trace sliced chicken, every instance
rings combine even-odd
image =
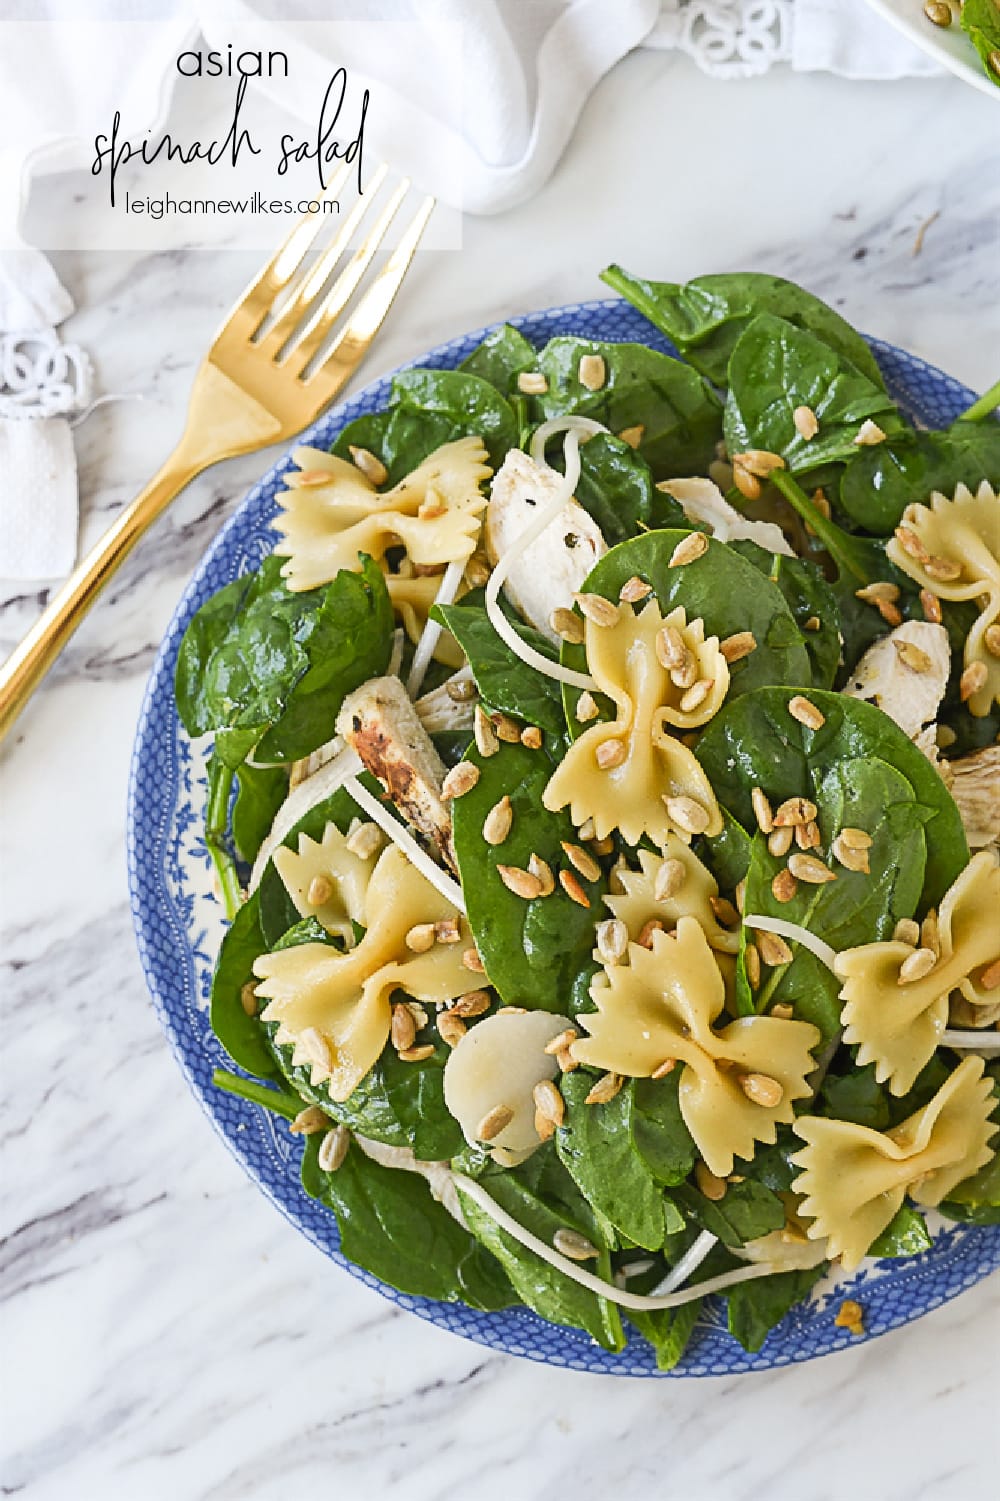
[[[346,697],[337,720],[337,731],[353,748],[367,769],[386,787],[391,799],[413,826],[427,838],[453,870],[457,869],[452,839],[451,816],[439,793],[447,771],[400,680],[393,676],[372,679]]]
[[[594,565],[608,550],[599,526],[577,502],[571,499],[540,537],[515,560],[503,588],[511,604],[555,645],[560,640],[549,623],[554,608],[572,606],[572,595],[579,590]],[[562,480],[560,475],[516,449],[509,452],[493,480],[485,524],[486,549],[492,565],[519,539],[537,515],[537,508],[548,504]]]
[[[960,813],[970,847],[974,849],[1000,843],[1000,746],[990,745],[970,754],[939,765],[939,770],[947,767],[946,780]]]
[[[843,691],[846,695],[873,703],[897,723],[912,740],[924,726],[934,719],[946,689],[951,665],[951,656],[947,633],[942,625],[909,619],[877,642],[862,656]]]
[[[708,478],[686,478],[662,481],[655,487],[678,501],[690,522],[711,526],[713,537],[721,541],[750,540],[774,555],[796,556],[777,523],[750,519],[744,516],[727,501],[718,486]]]
[[[473,734],[475,706],[478,697],[470,667],[465,666],[436,688],[420,696],[414,704],[419,719],[429,734],[464,731]],[[468,696],[457,699],[449,692],[449,688],[467,692]]]

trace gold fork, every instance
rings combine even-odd
[[[86,556],[0,670],[0,736],[1,740],[100,592],[140,538],[191,479],[220,460],[265,447],[301,432],[343,387],[363,359],[400,286],[434,206],[434,198],[424,198],[397,245],[325,354],[319,354],[371,263],[411,184],[403,179],[325,295],[319,295],[336,268],[389,168],[383,164],[373,176],[364,195],[345,217],[331,243],[310,268],[298,270],[324,221],[322,210],[300,221],[246,290],[225,321],[196,374],[183,436],[167,461]],[[351,169],[345,164],[328,186],[326,198],[335,199]]]

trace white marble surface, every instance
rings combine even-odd
[[[784,1501],[957,1501],[989,1493],[997,1475],[997,1278],[915,1325],[808,1366],[742,1378],[659,1384],[567,1373],[497,1356],[405,1315],[325,1262],[258,1194],[208,1126],[176,1070],[147,999],[128,920],[123,833],[127,764],[144,680],[181,588],[213,534],[267,461],[248,457],[198,479],[133,557],[36,698],[3,752],[4,1084],[0,1108],[3,1154],[1,1488],[31,1501],[216,1501],[309,1494],[401,1498],[622,1495]],[[621,64],[588,103],[578,135],[551,183],[533,202],[498,219],[468,223],[463,253],[422,257],[370,361],[369,376],[468,326],[546,304],[602,294],[596,271],[611,258],[663,278],[752,265],[798,277],[864,328],[929,358],[980,390],[996,378],[1000,335],[1000,116],[994,104],[951,80],[883,85],[775,73],[754,83],[709,83],[681,61],[644,53]],[[239,255],[123,256],[61,253],[57,263],[80,308],[66,332],[92,350],[104,389],[142,392],[147,400],[100,410],[77,434],[87,537],[96,535],[166,453],[177,430],[192,370],[215,323],[253,268]],[[4,587],[0,632],[9,644],[43,602],[38,590]],[[47,183],[35,198],[35,223],[64,211],[72,183]],[[911,253],[918,226],[935,213],[919,257]]]

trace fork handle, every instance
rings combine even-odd
[[[97,597],[141,537],[174,498],[210,461],[183,453],[183,445],[175,451],[134,500],[123,511],[70,576],[31,629],[0,669],[0,741],[4,736]]]

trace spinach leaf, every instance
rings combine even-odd
[[[983,479],[1000,488],[1000,422],[986,420],[978,423],[958,421],[944,432],[919,432],[907,431],[880,444],[860,448],[844,470],[839,492],[839,503],[852,521],[873,534],[888,535],[896,528],[907,505],[915,501],[925,502],[935,489],[950,496],[960,482],[974,490]]]
[[[671,1191],[676,1201],[700,1225],[714,1235],[727,1247],[741,1246],[785,1225],[785,1207],[779,1195],[758,1181],[746,1177],[742,1182],[729,1184],[722,1200],[710,1201],[691,1183],[680,1184]]]
[[[224,588],[200,609],[187,629],[179,651],[176,682],[179,711],[190,734],[212,730],[241,730],[257,747],[260,760],[289,761],[303,757],[330,738],[343,696],[386,668],[391,647],[393,611],[380,568],[366,558],[359,573],[342,571],[328,584],[310,591],[291,592],[280,577],[281,558],[269,556],[257,573]],[[250,746],[241,742],[241,760]]]
[[[997,54],[1000,50],[1000,8],[995,0],[965,0],[960,12],[961,27],[970,38],[984,64],[986,74],[995,84],[1000,80],[1000,71],[997,66]]]
[[[981,1225],[1000,1225],[1000,1145],[994,1141],[995,1156],[977,1174],[966,1180],[953,1190],[950,1198],[939,1206],[940,1212],[952,1220]]]
[[[734,1286],[727,1296],[727,1322],[729,1331],[748,1352],[754,1353],[762,1347],[769,1333],[793,1307],[807,1297],[811,1289],[827,1271],[827,1263],[823,1263],[812,1269],[781,1272],[763,1278]]]
[[[461,372],[478,377],[486,381],[508,400],[517,395],[517,377],[521,372],[534,369],[537,357],[535,348],[525,336],[509,324],[502,324],[490,332],[483,341],[458,367]]]
[[[353,1142],[342,1165],[333,1173],[324,1172],[318,1164],[319,1135],[307,1136],[301,1177],[306,1191],[332,1209],[337,1219],[342,1253],[352,1262],[405,1293],[450,1302],[462,1301],[477,1309],[496,1310],[518,1301],[498,1262],[432,1197],[427,1181],[415,1173],[387,1168],[366,1157]]]
[[[929,811],[918,804],[910,782],[889,764],[876,758],[840,760],[813,778],[803,794],[815,801],[822,845],[815,853],[822,855],[842,827],[863,828],[872,838],[869,855],[870,873],[850,871],[826,856],[836,880],[816,886],[801,882],[791,901],[778,902],[771,884],[786,862],[770,854],[763,834],[755,837],[746,891],[746,912],[784,918],[800,925],[839,951],[890,936],[899,919],[912,916],[919,902],[925,863],[924,823]],[[798,1016],[818,1026],[827,1040],[836,1035],[840,1024],[839,980],[809,951],[792,942],[792,963],[770,971],[752,999],[741,987],[741,993],[760,1012],[777,1002],[792,1003]]]
[[[508,1235],[459,1189],[459,1197],[469,1229],[499,1260],[520,1298],[540,1316],[554,1323],[581,1328],[605,1348],[615,1351],[624,1347],[624,1336],[617,1307],[569,1278]],[[521,1166],[512,1170],[487,1172],[481,1180],[484,1188],[518,1223],[549,1245],[558,1229],[568,1227],[587,1237],[601,1251],[598,1259],[587,1264],[599,1276],[610,1279],[610,1246],[599,1218],[560,1163],[548,1143]]]
[[[693,844],[694,851],[700,860],[708,866],[723,892],[732,892],[748,872],[751,853],[751,838],[726,808],[721,807],[724,824],[722,832],[715,836],[699,836]]]
[[[645,533],[611,549],[592,569],[583,587],[617,602],[622,584],[636,575],[652,586],[664,615],[679,605],[685,606],[688,622],[698,617],[704,620],[706,636],[716,635],[721,639],[746,629],[754,632],[757,648],[730,668],[729,704],[741,695],[768,683],[807,685],[810,679],[809,659],[804,639],[778,586],[762,577],[758,569],[726,544],[709,539],[707,552],[692,563],[671,568],[670,557],[690,530],[670,529]],[[570,735],[580,735],[584,727],[576,719],[574,711],[578,692],[568,688],[564,695]],[[584,647],[565,645],[561,659],[572,668],[587,670]]]
[[[610,434],[597,434],[580,448],[581,471],[575,494],[578,501],[598,524],[609,546],[627,540],[640,531],[668,527],[688,527],[683,507],[670,496],[656,489],[649,466],[639,452],[620,439]]]
[[[806,290],[780,277],[752,272],[707,275],[684,284],[646,280],[634,276],[614,264],[601,273],[603,280],[627,299],[675,344],[690,365],[718,386],[725,386],[730,355],[737,341],[754,317],[761,313],[774,313],[797,327],[811,331],[834,352],[845,357],[872,382],[882,386],[881,372],[865,341],[836,311]]]
[[[572,901],[558,884],[558,870],[569,865],[560,844],[564,840],[576,842],[577,835],[567,812],[551,814],[542,807],[542,793],[556,765],[545,748],[534,751],[504,743],[496,755],[484,759],[472,748],[467,758],[481,770],[478,784],[452,804],[455,846],[468,909],[468,919],[490,980],[506,1003],[564,1014],[571,1005],[575,982],[589,964],[605,882],[581,882],[591,902],[588,909]],[[554,893],[527,902],[506,888],[496,871],[498,863],[525,868],[533,852],[550,865],[557,881]],[[489,846],[482,837],[482,826],[488,812],[506,793],[511,799],[513,819],[511,832],[501,846]]]
[[[654,1348],[658,1370],[669,1371],[675,1368],[685,1352],[702,1306],[701,1300],[694,1300],[675,1309],[643,1311],[629,1311],[628,1319],[650,1343]]]
[[[837,599],[816,564],[801,559],[770,553],[749,540],[740,540],[728,544],[750,562],[779,588],[800,631],[809,657],[812,684],[827,689],[833,686],[841,652]]]
[[[412,369],[400,372],[393,379],[392,400],[451,419],[455,428],[453,436],[476,434],[481,437],[489,452],[494,467],[499,466],[508,449],[517,444],[518,426],[511,406],[488,381],[478,376],[460,371],[425,369]]]
[[[351,462],[351,446],[367,449],[378,457],[387,469],[386,487],[395,485],[415,468],[434,450],[462,435],[466,430],[456,417],[445,412],[423,410],[405,401],[385,411],[363,415],[342,429],[331,449],[332,454]]]
[[[693,1169],[697,1155],[693,1139],[681,1114],[679,1102],[679,1082],[681,1070],[676,1070],[662,1079],[637,1079],[622,1087],[631,1094],[630,1125],[634,1147],[655,1180],[662,1186],[671,1187],[684,1182]]]
[[[245,762],[236,769],[238,789],[232,812],[232,838],[239,855],[247,864],[251,864],[271,827],[278,809],[288,794],[288,776],[283,767],[252,766]]]
[[[652,1252],[664,1246],[664,1192],[637,1150],[632,1133],[634,1102],[633,1090],[626,1085],[611,1102],[601,1105],[587,1105],[584,1100],[594,1080],[590,1073],[568,1073],[560,1083],[567,1109],[563,1125],[556,1133],[556,1147],[559,1158],[591,1205],[613,1225],[626,1239]]]
[[[637,427],[644,429],[637,449],[658,479],[705,473],[721,434],[722,410],[717,398],[694,371],[668,356],[640,344],[603,342],[563,336],[552,339],[540,354],[536,365],[548,381],[548,391],[535,400],[545,419],[568,413],[590,416],[615,433]],[[580,359],[592,353],[605,359],[606,381],[598,391],[591,391],[579,381]]]
[[[809,699],[825,717],[825,724],[815,732],[798,723],[788,712],[789,690],[769,686],[725,704],[702,734],[695,752],[708,775],[717,797],[748,831],[756,828],[751,799],[752,787],[760,785],[775,806],[789,796],[807,795],[837,763],[879,759],[908,780],[917,806],[927,810],[927,861],[921,902],[934,906],[970,859],[958,810],[938,774],[893,721],[873,705],[822,690],[810,690]]]
[[[807,472],[832,461],[846,461],[857,454],[855,439],[864,420],[873,419],[888,435],[902,429],[902,421],[884,389],[810,333],[768,313],[754,319],[739,338],[729,362],[729,388],[724,423],[726,442],[730,455],[757,448],[782,455],[791,472]],[[799,405],[811,407],[819,421],[819,433],[808,442],[798,433],[792,415]]]
[[[217,1088],[236,1097],[261,1106],[291,1121],[302,1111],[303,1103],[299,1096],[286,1089],[263,1084],[215,1067],[212,1074],[212,1082]]]
[[[884,1132],[890,1125],[890,1107],[886,1092],[875,1080],[875,1064],[870,1064],[862,1068],[854,1067],[851,1072],[840,1076],[828,1072],[823,1081],[819,1092],[816,1113],[836,1119],[848,1121]]]
[[[490,709],[503,711],[540,728],[551,736],[562,737],[565,727],[559,686],[554,680],[536,671],[516,656],[497,633],[482,606],[464,603],[455,605],[434,605],[431,616],[451,631],[466,655],[482,699]],[[545,656],[555,658],[550,641],[538,631],[518,620],[515,627],[526,643]]]
[[[259,890],[239,908],[222,942],[212,981],[210,1007],[211,1026],[220,1042],[234,1062],[249,1073],[263,1077],[273,1077],[279,1072],[262,1027],[256,1017],[247,1013],[242,1002],[243,986],[254,981],[253,962],[269,948],[260,923]]]
[[[885,1258],[912,1257],[931,1249],[933,1243],[923,1216],[916,1208],[904,1203],[884,1230],[869,1247],[868,1254],[874,1257]]]

